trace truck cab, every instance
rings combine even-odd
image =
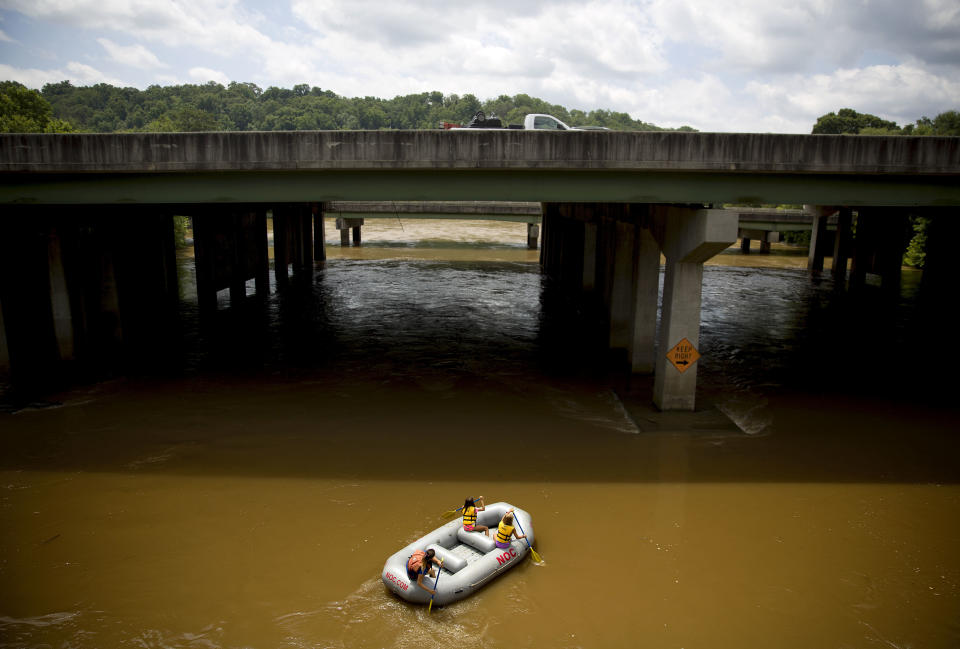
[[[580,129],[568,126],[560,120],[548,114],[529,114],[525,116],[524,130],[580,130]]]

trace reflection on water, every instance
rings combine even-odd
[[[477,238],[501,241],[495,250],[456,239],[457,223],[404,223],[378,241],[375,225],[365,226],[363,248],[328,247],[329,262],[268,300],[200,319],[190,281],[185,281],[180,330],[163,367],[49,396],[57,405],[0,416],[0,647],[445,647],[469,638],[490,646],[571,647],[670,646],[955,647],[960,639],[958,416],[938,368],[916,364],[917,343],[940,322],[924,314],[912,275],[899,295],[848,294],[797,269],[711,265],[704,274],[699,392],[737,420],[744,432],[701,431],[637,433],[620,402],[624,380],[589,341],[591,325],[581,305],[559,294],[539,272],[522,224],[481,224]],[[513,501],[532,513],[544,566],[526,563],[463,602],[428,613],[388,595],[378,578],[385,557],[443,522],[439,515],[470,494]],[[411,247],[404,239],[420,226],[440,241],[427,248]]]

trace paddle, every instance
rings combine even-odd
[[[524,538],[531,552],[533,558],[536,563],[543,563],[543,560],[540,556],[532,547],[524,532],[522,527],[520,524],[518,515],[515,518],[516,523],[522,534],[524,534]]]
[[[428,614],[431,612],[433,600],[436,593],[436,590],[440,575],[442,571],[443,559],[441,558],[434,587],[434,592],[431,597],[428,607]]]
[[[464,506],[462,505],[456,509],[447,511],[442,514],[442,517],[450,517],[455,515],[462,510]],[[478,498],[473,499],[476,500],[480,498]]]

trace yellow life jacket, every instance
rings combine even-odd
[[[501,543],[508,543],[514,530],[514,526],[510,525],[507,525],[501,521],[499,524],[498,529],[496,535],[497,540]]]
[[[464,509],[463,518],[463,525],[475,525],[477,518],[477,513],[476,508],[471,506]]]

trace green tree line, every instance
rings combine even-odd
[[[69,132],[73,130],[73,126],[63,120],[54,118],[51,105],[37,92],[27,89],[21,84],[11,81],[2,81],[0,85],[0,132],[14,133],[19,132]]]
[[[960,112],[953,110],[946,111],[932,118],[924,116],[916,120],[915,124],[908,124],[902,127],[893,122],[868,113],[861,113],[849,108],[842,109],[820,116],[812,129],[812,134],[839,134],[884,135],[955,136],[960,136]]]
[[[627,113],[604,110],[571,110],[525,94],[505,95],[483,101],[472,95],[443,94],[439,90],[384,99],[369,96],[350,98],[307,84],[296,85],[291,88],[270,87],[263,89],[252,83],[232,82],[226,86],[215,82],[169,86],[153,85],[144,90],[102,84],[75,87],[70,81],[46,84],[38,93],[15,82],[3,82],[1,99],[4,131],[43,131],[53,120],[61,130],[69,128],[79,132],[138,132],[411,129],[438,128],[442,122],[467,123],[477,111],[483,110],[488,116],[496,115],[506,123],[521,123],[526,113],[549,113],[573,126],[601,126],[616,130],[648,131],[669,130],[630,117]],[[48,118],[40,125],[17,119],[18,111],[45,112]],[[5,95],[15,98],[8,107]],[[38,106],[24,106],[27,99]]]

